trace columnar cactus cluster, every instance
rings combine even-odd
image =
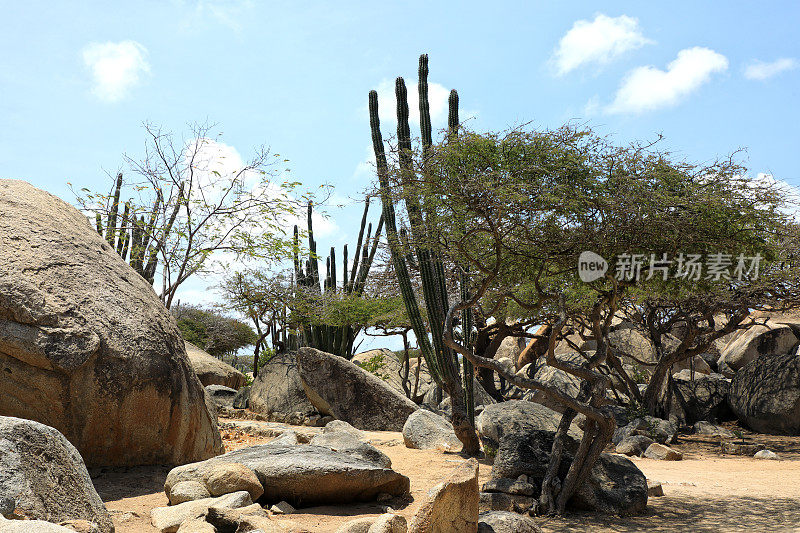
[[[338,278],[335,248],[331,247],[326,263],[325,278],[321,278],[318,264],[317,245],[314,235],[312,218],[313,212],[313,203],[309,201],[307,215],[308,241],[309,254],[304,266],[299,257],[299,228],[294,226],[295,253],[294,258],[295,282],[298,289],[296,297],[311,297],[318,296],[321,302],[338,293],[359,296],[363,295],[369,272],[376,254],[384,220],[381,215],[374,236],[372,232],[372,223],[367,224],[370,199],[366,199],[357,242],[351,268],[348,273],[348,245],[343,246],[342,281],[340,287],[337,283]],[[353,355],[354,345],[359,329],[351,325],[333,325],[315,324],[303,320],[298,338],[292,340],[292,345],[309,346],[350,359]]]
[[[95,216],[96,226],[98,233],[105,238],[109,245],[137,272],[150,283],[153,283],[160,250],[169,234],[177,216],[180,203],[176,206],[170,218],[163,228],[156,229],[156,224],[163,199],[160,193],[157,197],[147,222],[144,215],[137,217],[129,201],[125,202],[121,218],[118,222],[121,190],[123,183],[123,176],[120,172],[117,176],[109,210],[104,223],[102,214],[98,212]],[[179,192],[182,196],[183,186]]]

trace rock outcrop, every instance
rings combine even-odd
[[[640,514],[646,510],[648,495],[648,489],[646,477],[636,466],[633,462],[623,456],[602,453],[594,465],[586,482],[578,488],[568,504],[571,508],[584,509],[604,513],[626,516]]]
[[[727,399],[730,386],[730,380],[722,375],[714,373],[708,375],[696,373],[692,376],[690,369],[685,369],[673,375],[673,382],[675,386],[674,404],[678,411],[677,415],[687,424],[693,424],[699,421],[706,421],[715,422],[724,414],[729,412],[727,406]]]
[[[443,417],[424,409],[419,409],[410,415],[403,428],[402,433],[406,447],[417,449],[438,449],[443,451],[456,453],[461,450],[462,444],[455,434],[452,425]]]
[[[777,356],[762,356],[752,361],[739,370],[731,382],[729,401],[732,410],[741,421],[754,430],[763,433],[791,435],[800,435],[800,355],[789,354]]]
[[[0,416],[0,500],[10,501],[11,512],[15,509],[25,517],[57,523],[68,520],[85,520],[97,524],[101,532],[108,533],[114,530],[110,516],[94,487],[83,460],[73,445],[54,428],[29,420]]]
[[[375,366],[373,373],[398,392],[409,397],[413,396],[416,380],[416,373],[419,368],[419,381],[416,385],[417,395],[412,400],[421,401],[423,395],[433,382],[424,359],[411,359],[406,385],[410,388],[408,395],[403,387],[403,374],[401,361],[393,351],[386,349],[376,349],[356,354],[350,361],[363,368],[365,364]]]
[[[718,366],[726,366],[734,371],[737,371],[752,361],[763,356],[783,355],[787,354],[798,345],[798,337],[793,328],[785,324],[772,324],[768,326],[756,325],[738,333],[723,350],[718,361]]]
[[[265,365],[261,367],[250,389],[248,400],[248,406],[250,410],[268,416],[279,414],[285,417],[294,416],[299,418],[315,414],[316,410],[309,400],[301,383],[296,352],[285,352],[274,355]]]
[[[0,414],[39,421],[60,431],[77,448],[88,465],[178,464],[210,457],[223,450],[216,423],[206,408],[204,391],[187,358],[183,341],[174,320],[148,283],[123,260],[76,209],[61,200],[20,180],[0,180],[0,391]]]
[[[376,430],[401,431],[408,417],[417,410],[418,406],[377,377],[344,358],[311,348],[301,348],[297,353],[300,378],[308,399],[320,413],[345,421],[362,430]],[[251,404],[253,399],[251,390]]]
[[[200,348],[189,342],[185,342],[186,353],[194,370],[201,382],[204,386],[215,385],[219,385],[238,390],[246,384],[246,379],[244,374],[225,362],[209,354]]]
[[[482,442],[496,450],[499,446],[504,435],[520,432],[528,432],[534,430],[556,431],[561,419],[561,414],[537,403],[520,400],[511,400],[487,406],[476,419],[476,428]],[[569,431],[570,436],[579,440],[582,436],[582,432],[574,422]]]

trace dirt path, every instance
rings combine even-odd
[[[740,457],[719,457],[697,442],[676,446],[687,455],[683,461],[667,462],[644,459],[633,459],[649,479],[662,482],[665,497],[649,499],[647,515],[625,518],[585,514],[571,514],[564,518],[542,518],[537,520],[547,532],[618,531],[679,531],[706,532],[729,531],[800,531],[800,461],[795,453],[788,453],[789,460],[766,461]],[[394,469],[411,479],[411,498],[398,499],[382,504],[378,503],[307,508],[284,518],[316,532],[333,532],[342,524],[354,518],[381,515],[387,505],[410,520],[420,505],[421,497],[443,477],[462,458],[437,452],[406,449],[398,432],[371,432],[366,434],[369,441],[391,458]],[[162,488],[168,469],[164,466],[126,469],[104,469],[92,472],[97,489],[112,514],[118,533],[155,532],[149,522],[149,513],[152,508],[168,504]],[[228,450],[266,442],[272,438],[226,434]],[[490,478],[491,467],[482,463],[480,472],[481,484]]]

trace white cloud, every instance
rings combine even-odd
[[[139,84],[141,75],[150,73],[150,66],[147,60],[147,49],[138,42],[127,40],[119,42],[90,43],[82,51],[83,60],[86,67],[91,70],[93,81],[92,93],[103,101],[116,102],[126,98],[131,88]]]
[[[251,0],[177,0],[178,4],[186,10],[186,15],[181,25],[185,27],[191,27],[210,19],[230,29],[236,34],[242,31],[242,21],[249,20],[248,17],[252,18],[251,11],[256,4]]]
[[[364,154],[364,159],[357,164],[354,172],[351,178],[352,181],[365,182],[371,181],[376,175],[376,167],[374,151],[372,144],[366,146]]]
[[[636,49],[653,42],[642,35],[637,19],[624,15],[613,18],[603,14],[597,14],[593,21],[583,20],[576,21],[571,28],[561,39],[551,59],[558,76],[563,75],[582,66],[592,63],[604,64],[619,56],[625,52]]]
[[[725,71],[728,67],[728,61],[726,57],[710,49],[701,47],[694,47],[679,51],[676,59],[669,63],[666,70],[661,70],[651,66],[638,67],[627,75],[618,90],[614,102],[605,108],[606,113],[638,113],[675,105],[710,79],[713,73]]]
[[[747,66],[744,70],[744,75],[746,79],[762,81],[773,77],[783,72],[794,69],[798,67],[798,62],[793,58],[781,58],[771,62],[756,61]]]

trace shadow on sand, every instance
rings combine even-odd
[[[126,498],[158,493],[163,493],[165,480],[172,467],[163,465],[154,466],[120,467],[108,467],[90,468],[89,472],[96,490],[104,502],[114,501]]]
[[[560,517],[538,519],[537,523],[547,532],[554,531],[567,532],[602,531],[631,532],[647,530],[657,532],[691,531],[695,533],[709,533],[723,531],[795,531],[800,525],[800,500],[785,498],[761,498],[733,497],[724,499],[699,497],[665,497],[649,499],[647,515],[632,517],[620,517],[575,513]]]

